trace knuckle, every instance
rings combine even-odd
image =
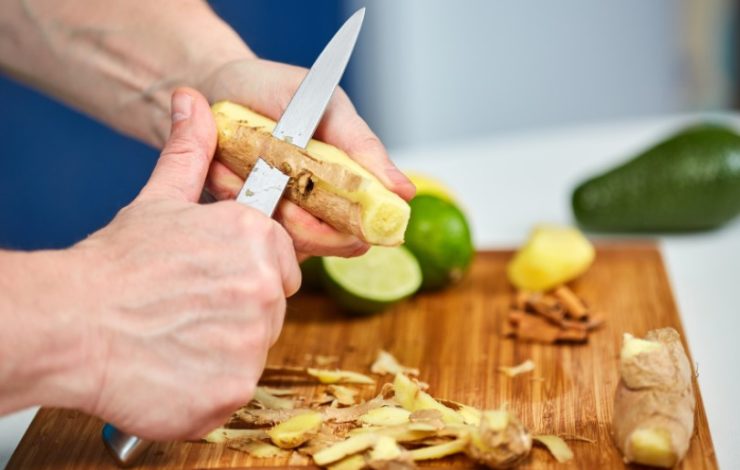
[[[253,293],[249,286],[249,282],[240,282],[236,283],[229,283],[224,286],[219,293],[219,298],[224,300],[227,304],[238,308],[242,308],[249,303],[252,297]]]
[[[260,289],[260,293],[261,307],[266,310],[273,310],[276,306],[277,302],[283,297],[282,286],[282,279],[275,269],[268,269],[262,276],[259,289]]]
[[[377,136],[371,133],[371,134],[366,136],[362,138],[357,140],[356,146],[358,153],[384,156],[382,157],[387,158],[385,148],[381,141]]]
[[[241,236],[248,236],[250,240],[264,241],[270,237],[273,229],[271,221],[254,210],[241,207],[241,210],[235,218],[238,232]]]

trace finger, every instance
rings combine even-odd
[[[276,224],[276,238],[275,253],[282,278],[283,284],[283,289],[286,297],[289,297],[296,293],[300,287],[302,276],[298,263],[295,250],[291,238],[282,226]]]
[[[170,135],[149,180],[141,192],[140,197],[157,197],[172,198],[194,202],[200,197],[211,160],[215,151],[217,137],[215,124],[208,103],[202,95],[193,89],[179,88],[172,95],[172,125]]]
[[[301,286],[302,275],[293,246],[292,241],[289,236],[282,227],[276,224],[276,239],[274,254],[281,273],[283,286],[283,290],[285,297],[289,297],[295,294]],[[270,346],[274,345],[278,339],[283,327],[286,310],[286,304],[285,299],[281,299],[282,301],[270,317]]]
[[[352,235],[340,233],[329,225],[313,216],[290,201],[283,200],[279,205],[275,217],[285,228],[292,239],[296,251],[314,256],[334,256],[351,257],[360,255],[367,251],[368,245]]]
[[[349,98],[343,90],[338,88],[329,104],[316,132],[316,138],[342,149],[365,168],[375,175],[386,187],[406,200],[410,200],[415,195],[415,187],[411,182],[395,165],[390,159],[384,146],[367,124],[357,113]]]
[[[270,322],[269,329],[270,327],[268,348],[272,347],[278,340],[282,331],[287,307],[287,302],[285,298],[281,298],[279,305],[277,305],[274,311],[268,317]]]
[[[210,167],[206,181],[206,190],[218,200],[228,200],[235,199],[244,182],[243,180],[224,165],[217,161],[213,161]]]

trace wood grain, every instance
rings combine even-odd
[[[624,468],[624,464],[610,437],[613,395],[618,378],[617,357],[623,332],[643,335],[647,330],[671,325],[684,335],[660,254],[651,243],[599,246],[597,260],[589,272],[573,284],[574,291],[608,316],[607,325],[592,335],[587,345],[537,345],[521,343],[499,336],[513,294],[503,272],[511,252],[479,252],[469,276],[461,284],[442,292],[420,295],[386,312],[372,317],[353,318],[342,315],[331,302],[318,294],[304,293],[290,300],[286,324],[281,338],[270,354],[270,364],[306,365],[306,355],[338,355],[338,367],[366,372],[380,347],[393,353],[405,364],[418,367],[434,395],[490,409],[507,404],[534,433],[574,434],[596,440],[595,444],[571,441],[576,458],[568,464],[556,464],[546,451],[536,447],[523,468],[551,469],[583,468]],[[8,469],[114,469],[100,441],[101,421],[74,411],[41,409],[11,459]],[[286,460],[253,461],[249,456],[220,446],[201,443],[171,443],[152,446],[138,468],[145,469],[222,468],[288,465]],[[695,432],[688,455],[679,469],[715,469],[717,465],[701,397],[695,380],[698,401]],[[533,373],[511,378],[496,372],[497,366],[517,364],[531,358],[538,366]],[[469,467],[464,459],[445,459],[434,466]],[[371,386],[366,395],[376,392]]]

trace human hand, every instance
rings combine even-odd
[[[298,289],[301,277],[291,239],[279,224],[257,211],[229,200],[201,206],[197,204],[215,148],[216,131],[207,101],[194,90],[179,90],[172,98],[172,132],[149,181],[136,199],[107,226],[73,248],[87,290],[86,319],[92,332],[93,369],[98,378],[96,389],[80,407],[128,432],[152,440],[198,438],[225,421],[234,410],[250,400],[265,363],[267,352],[280,333],[285,310],[285,299]]]
[[[226,99],[243,104],[264,115],[277,120],[287,106],[293,94],[300,84],[307,71],[303,68],[252,58],[227,63],[219,68],[199,85],[211,103]],[[337,88],[316,131],[315,137],[340,148],[378,177],[385,186],[407,200],[413,197],[415,190],[413,185],[391,162],[383,145],[357,113],[345,92],[341,88]],[[299,256],[316,255],[354,256],[364,253],[368,246],[354,236],[340,233],[291,202],[284,199],[280,204],[275,216],[283,225],[291,236]],[[233,199],[244,182],[240,178],[219,162],[212,162],[207,183],[207,190],[218,199]]]

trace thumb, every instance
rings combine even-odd
[[[149,180],[139,195],[140,198],[152,197],[174,199],[197,202],[201,194],[210,163],[214,155],[217,139],[216,125],[206,99],[198,92],[189,88],[177,88],[171,97],[171,116],[172,122],[170,135]]]

